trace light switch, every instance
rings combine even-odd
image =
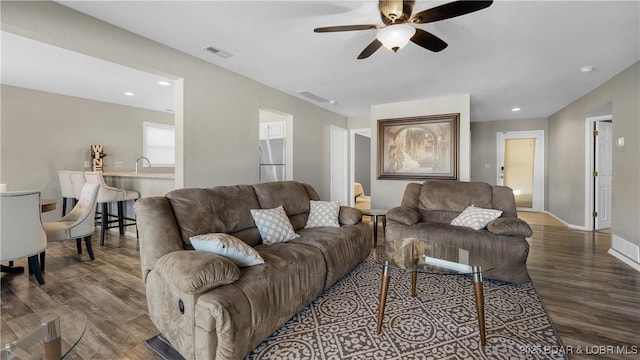
[[[624,145],[624,137],[619,137],[617,140],[617,146],[619,147],[623,147]]]
[[[84,161],[84,168],[89,168],[90,166],[90,162],[88,161]]]
[[[489,169],[491,167],[490,163],[485,163],[484,166],[485,169]]]
[[[120,160],[114,160],[114,168],[122,168],[124,165],[124,161]]]

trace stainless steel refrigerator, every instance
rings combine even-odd
[[[260,169],[260,175],[259,182],[281,181],[286,179],[286,175],[285,138],[260,140],[259,145],[260,161],[259,165]]]

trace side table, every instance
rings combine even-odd
[[[378,224],[378,218],[382,216],[383,226],[383,237],[386,230],[386,216],[387,210],[375,209],[360,209],[364,216],[369,216],[373,221],[373,246],[375,247],[377,246]]]
[[[0,352],[0,358],[9,360],[16,359],[34,359],[59,360],[68,356],[81,340],[86,330],[87,324],[86,316],[80,311],[68,307],[64,307],[55,310],[25,315],[12,319],[2,319],[0,341],[2,345]]]

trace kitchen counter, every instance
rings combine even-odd
[[[104,172],[103,175],[107,184],[118,188],[137,191],[141,197],[158,196],[162,196],[175,188],[175,173],[163,173],[141,172],[134,174],[133,171],[122,171],[120,172]]]
[[[124,177],[139,178],[162,179],[168,179],[175,180],[175,173],[161,173],[141,172],[135,173],[131,171],[123,171],[121,172],[104,172],[103,175],[113,177]]]

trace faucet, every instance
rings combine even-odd
[[[135,169],[134,174],[138,174],[138,161],[141,159],[146,160],[148,164],[149,167],[151,167],[151,165],[150,161],[147,157],[141,156],[137,158],[135,164]]]

